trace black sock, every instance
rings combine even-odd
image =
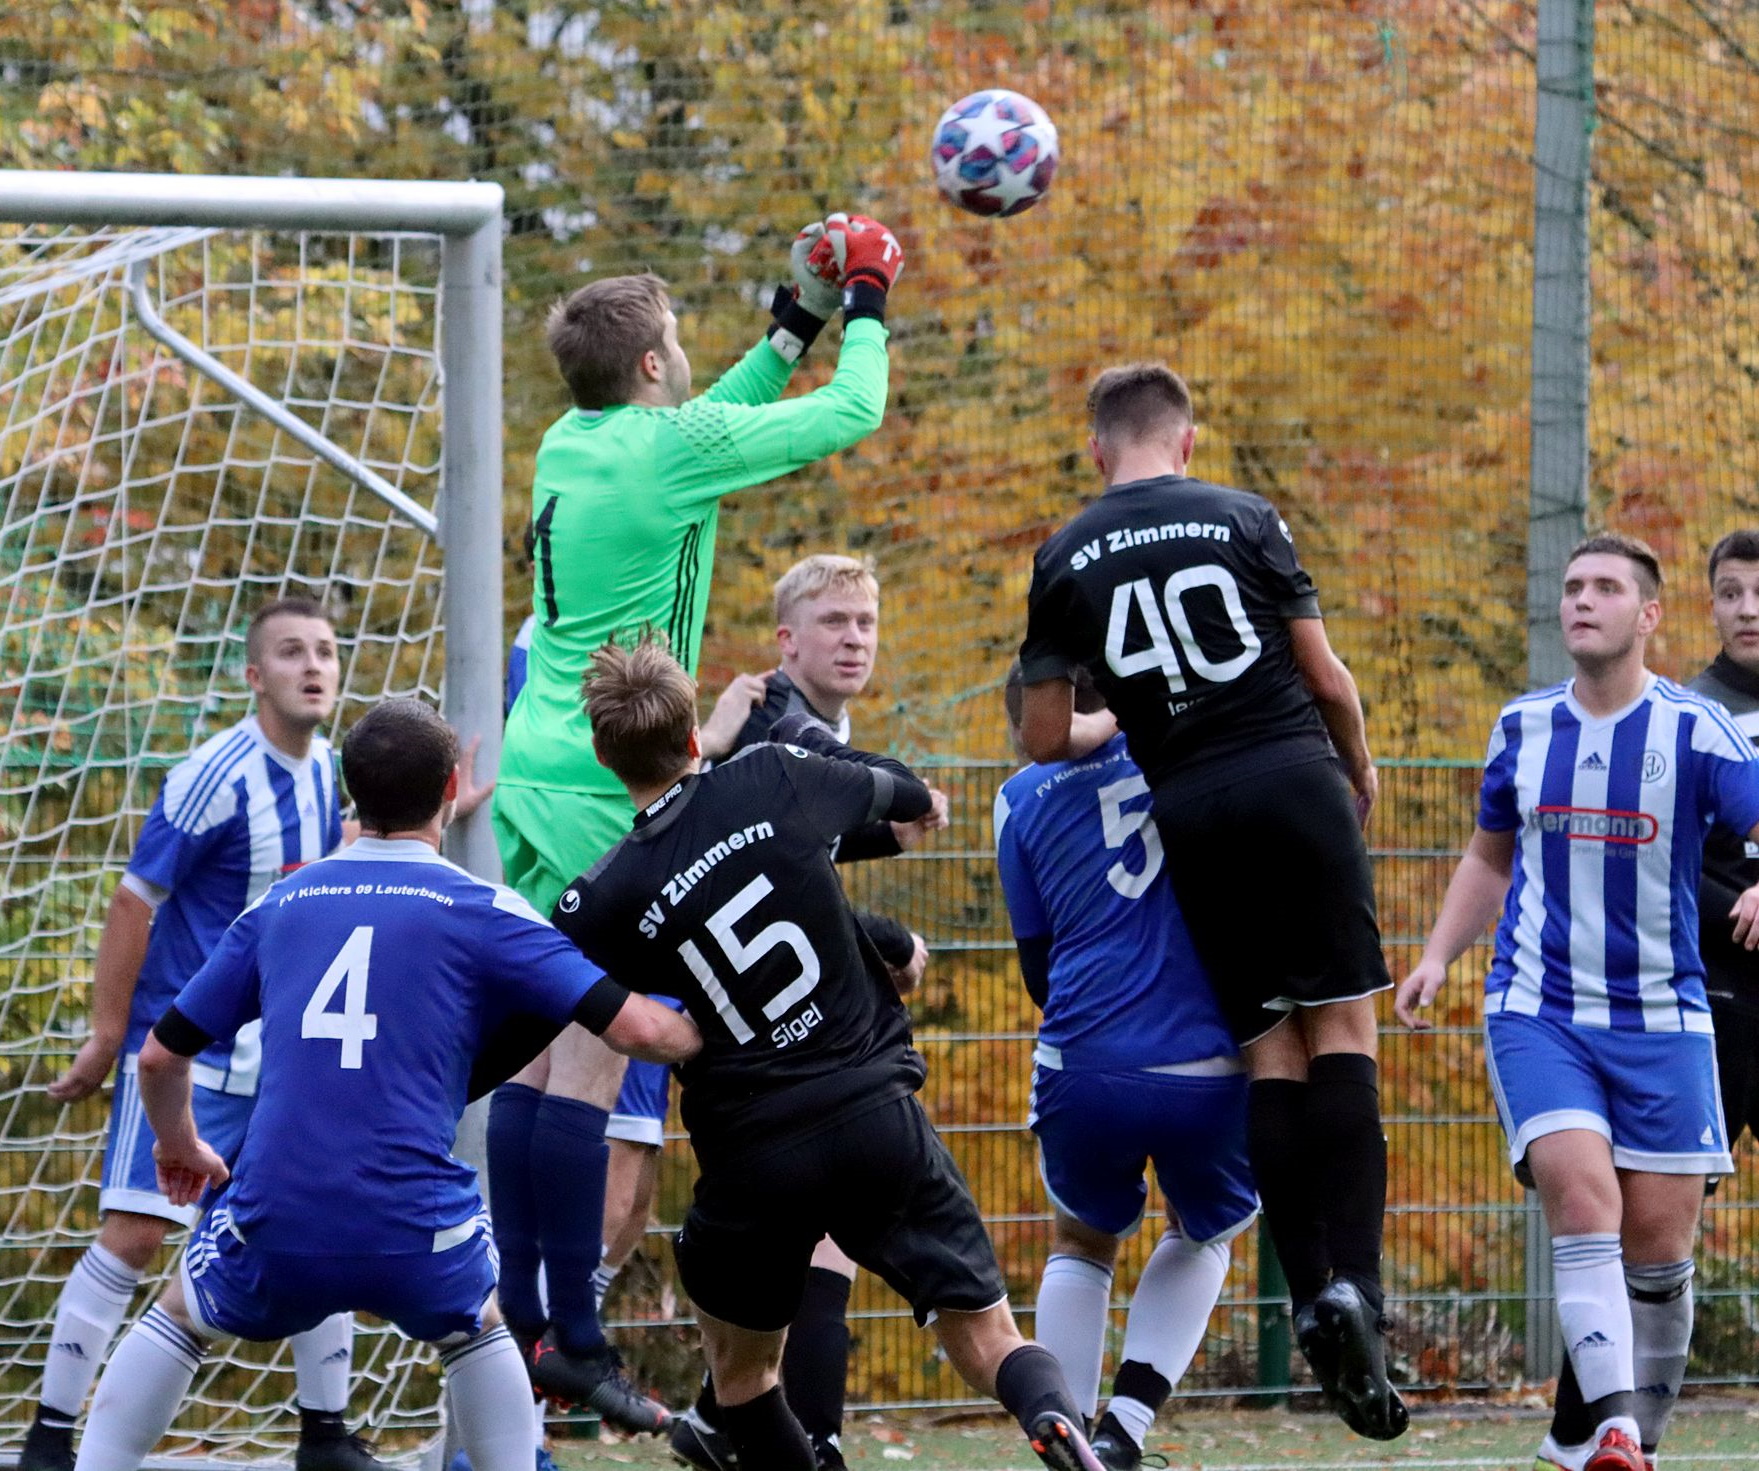
[[[1157,1414],[1169,1397],[1172,1387],[1169,1381],[1149,1364],[1140,1361],[1126,1360],[1119,1366],[1113,1381],[1113,1397],[1135,1399]]]
[[[1317,1213],[1320,1195],[1307,1140],[1308,1082],[1272,1078],[1251,1081],[1248,1091],[1248,1153],[1269,1231],[1297,1310],[1313,1302],[1330,1278],[1325,1228]]]
[[[1381,1261],[1387,1186],[1386,1142],[1380,1118],[1376,1063],[1371,1057],[1357,1053],[1326,1053],[1311,1058],[1309,1065],[1308,1146],[1318,1178],[1323,1181],[1327,1248],[1333,1272],[1355,1284],[1374,1312],[1382,1309]]]
[[[1607,1420],[1616,1417],[1636,1418],[1636,1397],[1634,1391],[1616,1391],[1587,1404],[1585,1408],[1589,1428],[1584,1440],[1596,1428]]]
[[[1038,1343],[1027,1343],[1008,1354],[996,1371],[996,1397],[1030,1435],[1032,1421],[1047,1410],[1057,1410],[1078,1428],[1085,1425],[1084,1413],[1075,1406],[1060,1364],[1051,1352]]]
[[[699,1417],[713,1429],[725,1432],[721,1409],[715,1391],[711,1375],[705,1372],[703,1376],[700,1390],[694,1408]]]
[[[1566,1352],[1559,1375],[1550,1434],[1559,1446],[1576,1446],[1587,1442],[1600,1421],[1589,1414],[1570,1357]]]
[[[56,1409],[44,1403],[39,1403],[36,1410],[34,1420],[35,1425],[57,1437],[65,1437],[70,1441],[77,1422],[77,1412],[71,1413]]]
[[[336,1412],[312,1409],[301,1404],[299,1408],[301,1420],[300,1439],[307,1442],[317,1442],[347,1438],[348,1433],[343,1412]]]
[[[608,1149],[605,1140],[608,1111],[577,1100],[546,1094],[537,1108],[532,1138],[531,1174],[542,1186],[536,1193],[536,1226],[544,1263],[550,1322],[563,1352],[578,1356],[603,1347],[605,1341],[597,1313],[592,1277],[601,1260]]]
[[[761,1468],[765,1471],[816,1471],[816,1461],[810,1440],[788,1408],[781,1387],[777,1384],[754,1400],[738,1405],[719,1407],[720,1422],[732,1441],[742,1467]]]
[[[541,1258],[536,1225],[536,1184],[532,1168],[532,1134],[543,1093],[526,1085],[509,1083],[492,1093],[486,1135],[486,1148],[489,1192],[494,1204],[492,1228],[500,1263],[497,1295],[505,1320],[517,1337],[540,1337],[546,1324],[538,1283]]]
[[[789,1407],[816,1445],[834,1441],[842,1429],[850,1340],[846,1317],[852,1281],[837,1271],[814,1267],[809,1270],[802,1298],[787,1337],[782,1364],[782,1380]]]

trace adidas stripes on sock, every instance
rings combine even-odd
[[[122,1323],[142,1274],[96,1243],[88,1247],[69,1275],[59,1298],[49,1354],[44,1368],[41,1404],[69,1424],[77,1419],[110,1344]]]

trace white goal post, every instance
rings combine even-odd
[[[108,897],[165,768],[245,712],[241,635],[251,609],[276,595],[312,595],[335,609],[344,665],[339,725],[388,693],[435,698],[464,739],[480,738],[477,771],[493,773],[499,760],[503,663],[501,187],[494,184],[0,171],[0,1167],[0,1446],[18,1438],[34,1405],[57,1289],[93,1230],[106,1112],[101,1098],[56,1106],[43,1093],[83,1040],[90,968]],[[171,1448],[282,1455],[291,1442],[289,1359],[280,1347],[240,1352],[203,1369]],[[395,1450],[411,1451],[440,1425],[431,1356],[386,1328],[361,1331],[349,1414]],[[485,878],[500,874],[486,806],[448,833],[448,855]]]

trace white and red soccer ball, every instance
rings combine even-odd
[[[1011,216],[1034,206],[1049,189],[1060,156],[1056,128],[1043,108],[1023,94],[993,87],[964,97],[947,109],[935,127],[930,156],[938,189],[949,201],[972,213],[985,216]]]

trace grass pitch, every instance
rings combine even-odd
[[[1422,1407],[1416,1412],[1408,1435],[1386,1446],[1356,1439],[1330,1416],[1279,1411],[1192,1410],[1162,1415],[1145,1449],[1163,1455],[1174,1471],[1389,1471],[1393,1467],[1528,1471],[1548,1420],[1541,1412]],[[851,1415],[844,1438],[844,1453],[853,1471],[1039,1471],[1017,1427],[999,1415]],[[1759,1465],[1759,1403],[1700,1409],[1685,1405],[1674,1419],[1662,1448],[1664,1467]],[[614,1467],[677,1468],[662,1440],[560,1440],[554,1447],[561,1471],[607,1471]]]

